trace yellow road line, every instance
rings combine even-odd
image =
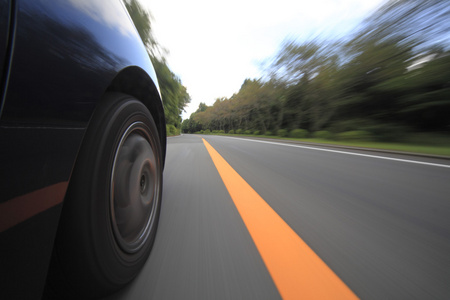
[[[314,252],[264,200],[253,189],[221,156],[206,140],[202,139],[226,187],[252,238],[277,288],[283,299],[359,299],[345,284]]]

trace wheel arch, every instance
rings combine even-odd
[[[152,128],[148,136],[152,142],[157,144],[155,149],[162,154],[162,144],[160,149],[154,133],[158,131],[154,117],[147,110],[144,103],[128,93],[115,91],[106,93],[97,106],[84,137],[83,144],[80,149],[67,191],[61,215],[51,263],[48,275],[46,292],[49,296],[64,297],[66,293],[73,293],[74,299],[79,294],[95,296],[100,296],[116,290],[131,280],[143,265],[154,241],[160,206],[162,184],[162,163],[155,161],[156,175],[160,180],[156,180],[158,191],[156,201],[160,204],[152,207],[156,208],[152,229],[145,241],[146,246],[130,252],[123,252],[120,245],[116,243],[115,234],[107,224],[111,224],[111,188],[116,185],[111,183],[114,166],[112,158],[117,155],[118,143],[131,126],[139,123],[147,125],[141,128]],[[84,262],[84,267],[79,267],[80,261]],[[130,172],[121,172],[126,175]],[[140,180],[140,176],[134,177]]]
[[[131,66],[120,71],[115,77],[105,92],[117,92],[127,94],[134,97],[141,102],[147,107],[155,121],[158,131],[159,137],[161,142],[163,158],[163,166],[164,166],[166,150],[166,127],[164,111],[162,100],[156,82],[143,70],[136,66]]]

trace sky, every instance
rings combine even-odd
[[[141,0],[142,4],[148,8],[152,16],[152,31],[158,43],[169,51],[166,57],[168,66],[181,80],[191,97],[191,102],[185,109],[181,118],[186,119],[196,110],[201,102],[212,105],[217,98],[230,97],[238,91],[246,78],[261,78],[263,74],[262,65],[277,53],[283,41],[288,40],[304,41],[316,36],[327,37],[337,37],[346,35],[385,0],[279,0],[275,1],[247,0],[210,1],[200,0]]]

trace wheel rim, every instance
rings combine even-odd
[[[148,127],[143,122],[135,122],[129,126],[123,135],[116,150],[112,171],[110,190],[110,199],[111,221],[115,238],[122,250],[128,253],[135,253],[144,245],[150,234],[156,209],[158,204],[159,190],[159,183],[158,170],[156,156],[151,145]]]

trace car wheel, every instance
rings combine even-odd
[[[112,93],[106,96],[95,113],[85,136],[69,186],[60,221],[49,274],[47,292],[59,294],[70,294],[75,297],[92,298],[103,296],[119,289],[135,277],[147,259],[155,238],[161,204],[162,188],[162,152],[157,129],[151,114],[141,102],[127,95]]]

